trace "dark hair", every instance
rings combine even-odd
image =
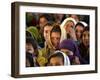
[[[83,33],[85,31],[89,31],[89,26],[85,27]]]
[[[39,21],[40,19],[40,18],[44,18],[48,21],[54,21],[54,17],[52,15],[48,14],[43,14],[39,16]]]
[[[31,37],[27,37],[26,39],[26,43],[31,43],[33,47],[37,57],[38,53],[38,45],[36,41]]]
[[[83,27],[84,29],[85,27],[82,23],[78,22],[75,26],[75,29],[78,25]]]
[[[26,37],[32,37],[32,34],[30,32],[26,31]]]
[[[55,32],[59,32],[61,36],[61,30],[59,25],[58,24],[54,24],[52,29],[50,33]]]
[[[86,31],[89,31],[89,26],[88,26],[84,28],[83,33]],[[81,37],[81,39],[83,35],[82,33]]]
[[[69,14],[68,18],[69,17],[73,16],[71,15],[76,15],[80,21],[80,15],[73,14]]]
[[[26,52],[26,60],[28,60],[30,65],[31,66],[27,66],[27,62],[26,64],[26,67],[34,67],[34,64],[32,54],[31,54],[28,52]]]
[[[53,26],[53,23],[52,22],[48,22],[48,23],[44,25],[44,27],[47,26]]]
[[[60,52],[58,52],[56,53],[51,54],[49,58],[48,59],[48,63],[50,63],[50,59],[56,57],[62,58],[64,64],[64,57],[62,53]]]

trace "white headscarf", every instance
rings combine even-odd
[[[80,21],[78,22],[84,25],[84,27],[88,26],[88,24],[87,23],[83,21]]]
[[[76,25],[77,21],[76,23],[75,19],[71,18],[66,18],[61,24],[60,26],[61,30],[61,38],[60,42],[67,38],[67,36],[66,31],[64,27],[68,21],[72,21],[74,24],[75,25]],[[74,27],[75,27],[76,26],[74,26]]]
[[[54,54],[61,53],[63,55],[64,59],[64,65],[67,66],[65,65],[70,65],[70,61],[68,56],[64,53],[61,51],[58,50],[54,52]]]

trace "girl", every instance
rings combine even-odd
[[[38,52],[37,44],[33,38],[29,37],[27,37],[26,40],[26,67],[34,67],[38,66],[37,60]]]
[[[75,25],[75,29],[77,40],[78,44],[80,44],[81,40],[81,36],[85,27],[87,26],[87,23],[83,22],[84,21],[80,21]]]
[[[85,27],[84,31],[83,32],[81,37],[82,39],[81,45],[80,43],[79,48],[80,54],[82,58],[83,59],[82,64],[89,64],[90,63],[89,54],[90,56],[89,51],[89,35],[90,37],[89,32],[89,27]]]
[[[70,62],[68,56],[64,55],[66,54],[60,51],[56,51],[49,57],[48,61],[48,65],[51,66],[60,66],[65,65],[63,66],[70,65]]]

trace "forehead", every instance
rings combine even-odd
[[[89,33],[89,31],[85,31],[84,30],[83,35],[88,35]]]
[[[79,25],[78,26],[77,24],[76,29],[84,29],[83,26]]]
[[[65,23],[67,24],[74,24],[74,22],[70,20]]]
[[[59,36],[60,38],[60,32],[51,32],[51,37],[54,37]]]
[[[44,16],[39,19],[41,20],[47,20]]]
[[[55,56],[57,57],[52,57],[50,60],[50,62],[55,63],[55,62],[58,63],[63,61],[64,60],[60,57]]]
[[[48,25],[44,27],[44,30],[53,29],[51,28],[53,27]]]
[[[32,45],[32,43],[31,42],[27,42],[26,45]]]
[[[67,49],[62,49],[60,50],[65,52],[66,51],[71,51]]]

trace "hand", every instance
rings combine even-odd
[[[77,40],[74,28],[70,27],[69,30],[69,32],[68,33],[73,40],[77,41]]]
[[[73,61],[73,64],[80,64],[79,56],[78,58],[76,55]]]

